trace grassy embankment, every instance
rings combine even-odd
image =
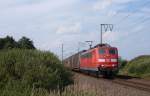
[[[150,55],[144,55],[146,56],[141,56],[137,57],[130,61],[125,65],[125,67],[120,70],[120,74],[122,74],[132,76],[144,78],[150,79]]]
[[[49,52],[38,51],[35,47],[33,41],[26,37],[23,37],[17,41],[11,36],[7,36],[3,38],[0,38],[0,96],[60,96],[60,93],[62,93],[61,96],[77,96],[75,95],[81,96],[85,96],[86,92],[82,92],[75,90],[81,88],[75,88],[75,85],[70,85],[74,82],[73,78],[73,74],[63,66],[58,58],[53,53]],[[67,88],[69,84],[69,88],[65,89]]]
[[[62,89],[66,86],[73,83],[72,77],[72,73],[70,72],[61,65],[59,60],[53,53],[47,52],[43,52],[35,50],[28,50],[15,49],[11,50],[1,50],[0,53],[0,95],[3,96],[46,96],[46,94],[50,94],[50,92]]]
[[[96,96],[90,91],[80,90],[80,89],[77,84],[72,85],[73,83],[73,74],[69,71],[63,66],[58,58],[53,53],[34,50],[25,50],[17,49],[13,49],[11,50],[1,50],[0,53],[0,96]]]

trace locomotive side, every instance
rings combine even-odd
[[[117,73],[118,69],[118,51],[116,47],[112,47],[109,45],[103,44],[104,45],[99,44],[101,45],[98,45],[93,48],[86,51],[83,51],[76,54],[70,57],[65,60],[65,65],[70,65],[69,68],[71,68],[73,70],[85,72],[91,73],[92,72],[96,73],[97,75],[101,74],[105,76],[113,76]]]

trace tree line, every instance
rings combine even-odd
[[[12,49],[16,48],[23,49],[36,49],[33,43],[33,41],[28,38],[23,36],[22,38],[17,41],[12,37],[11,36],[7,36],[3,38],[0,38],[0,50],[5,49]]]

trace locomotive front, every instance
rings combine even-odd
[[[105,75],[115,75],[117,73],[118,69],[118,52],[117,48],[113,47],[99,47],[98,50],[98,55],[99,53],[98,58],[98,68],[101,73]]]

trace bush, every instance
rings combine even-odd
[[[0,38],[0,50],[7,49],[12,49],[16,48],[25,49],[36,49],[33,43],[33,41],[26,37],[22,37],[22,38],[18,40],[20,41],[15,41],[13,37],[7,36],[4,38]]]
[[[128,65],[124,66],[126,67],[122,69],[124,70],[122,70],[124,74],[127,74],[133,76],[141,77],[150,76],[149,73],[150,75],[150,56],[140,56],[138,57],[137,57],[126,64]]]
[[[120,69],[123,69],[125,67],[128,62],[128,61],[121,58],[119,58],[119,61]]]
[[[70,84],[73,83],[72,76],[72,74],[66,69],[64,67],[59,60],[54,54],[49,52],[45,52],[34,50],[26,50],[15,49],[11,50],[6,50],[0,51],[0,92],[4,94],[12,92],[14,94],[10,95],[3,95],[6,96],[26,96],[28,95],[23,95],[29,93],[29,90],[30,92],[32,88],[42,88],[48,90],[52,90],[60,88],[61,89]],[[21,93],[25,93],[24,94],[21,95]]]

